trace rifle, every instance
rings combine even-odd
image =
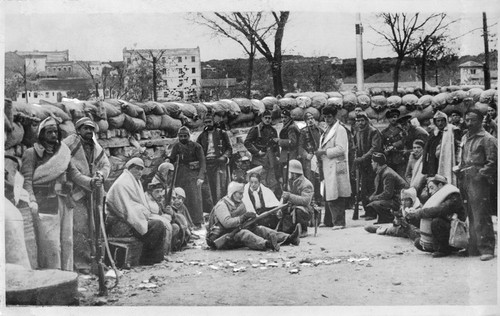
[[[99,287],[99,296],[108,296],[108,289],[105,283],[105,276],[103,258],[103,252],[101,240],[101,230],[99,229],[102,225],[104,204],[96,203],[96,201],[104,200],[103,201],[105,204],[105,199],[101,195],[101,188],[97,188],[94,196],[94,192],[91,193],[91,205],[90,220],[93,225],[91,233],[92,232],[95,239],[92,248],[94,252],[95,263],[95,268],[97,271]],[[96,196],[96,200],[92,199]],[[97,214],[99,216],[94,216]]]
[[[356,169],[356,175],[355,173],[356,179],[356,186],[355,199],[354,210],[352,218],[354,220],[358,220],[359,218],[359,213],[360,193],[360,177],[359,166],[357,166]]]
[[[174,188],[175,188],[175,182],[177,177],[179,164],[180,157],[178,154],[177,157],[174,167],[174,175],[172,181],[170,190],[169,191],[167,186],[168,184],[166,180],[165,183],[165,188],[166,192],[169,192],[166,195],[165,202],[165,206],[167,206],[171,204],[171,200]]]
[[[282,191],[287,191],[288,189],[288,182],[289,168],[290,156],[290,152],[288,152],[287,155],[286,172],[284,176],[283,174],[283,180]]]
[[[263,219],[276,213],[280,210],[288,206],[288,204],[283,204],[274,208],[259,215],[253,219],[247,221],[230,232],[225,234],[213,241],[214,246],[215,244],[215,249],[222,249],[225,244],[235,236],[238,232],[251,226]]]

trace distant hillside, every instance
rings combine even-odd
[[[345,83],[356,83],[356,62],[355,58],[344,59],[341,65],[332,65],[332,58],[326,56],[314,57],[305,57],[298,55],[284,55],[283,60],[283,79],[285,92],[300,91],[328,91],[335,90],[337,83],[336,79],[341,79]],[[236,78],[238,85],[245,86],[248,64],[246,59],[227,59],[223,60],[211,60],[202,62],[202,78],[221,78],[225,77]],[[466,56],[450,58],[446,61],[441,61],[435,66],[428,66],[426,80],[431,85],[435,85],[436,73],[437,68],[438,85],[458,84],[460,78],[458,65],[468,61],[484,62],[484,53],[476,56]],[[397,58],[385,58],[364,59],[364,68],[365,82],[392,82],[392,71]],[[272,79],[267,61],[263,58],[257,58],[254,65],[254,76],[251,89],[267,93],[272,93]],[[420,66],[418,61],[408,57],[402,64],[400,75],[400,81],[420,81]],[[498,53],[496,51],[490,54],[490,63],[492,70],[496,70],[498,63]]]

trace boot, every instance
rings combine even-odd
[[[299,224],[297,224],[293,233],[289,235],[286,239],[284,243],[289,244],[291,244],[297,246],[300,244],[300,237],[302,233],[301,225]]]
[[[277,252],[280,250],[280,245],[278,244],[276,235],[272,234],[269,239],[270,240],[266,240],[266,249],[270,249]]]

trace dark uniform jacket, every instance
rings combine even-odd
[[[280,159],[278,160],[282,163],[286,163],[288,155],[289,153],[289,159],[297,159],[299,152],[299,140],[300,132],[298,127],[293,120],[291,120],[285,124],[281,130],[279,134],[280,139],[278,144],[281,148]]]
[[[403,129],[398,126],[390,125],[382,131],[382,142],[386,156],[388,165],[398,165],[404,162],[403,153],[404,144],[403,139]],[[390,145],[394,147],[388,151],[387,149]]]
[[[230,158],[232,153],[232,149],[230,141],[228,136],[226,132],[219,128],[214,128],[212,131],[214,147],[215,158],[218,158],[222,156],[226,157],[228,159]],[[209,144],[208,142],[209,136],[210,131],[204,130],[198,137],[197,141],[202,147],[206,158],[206,156]]]
[[[371,197],[371,201],[386,200],[392,200],[395,202],[399,203],[400,199],[400,191],[405,188],[408,188],[408,183],[392,169],[385,164],[377,173],[375,179],[375,189],[374,193]]]
[[[381,133],[374,126],[368,126],[362,130],[358,129],[355,134],[354,138],[356,146],[356,157],[362,159],[361,167],[366,168],[371,168],[370,164],[371,162],[371,155],[375,152],[380,152],[382,148],[382,140]]]
[[[258,125],[250,129],[244,142],[244,145],[247,149],[252,155],[252,165],[265,165],[269,167],[267,159],[268,155],[260,157],[258,154],[259,151],[268,152],[271,157],[276,157],[279,152],[279,145],[273,142],[273,138],[277,138],[278,136],[276,129],[270,125],[264,125],[263,123],[259,123]]]
[[[299,157],[304,158],[309,154],[314,154],[319,147],[319,143],[321,135],[324,131],[314,124],[313,126],[306,126],[300,130],[299,143]]]
[[[183,144],[177,141],[173,146],[172,151],[170,157],[170,161],[175,162],[179,154],[179,165],[189,168],[191,170],[198,171],[198,179],[204,180],[206,169],[206,162],[204,154],[201,145],[193,141],[189,140],[187,144]],[[183,176],[180,173],[179,176]]]
[[[445,200],[438,205],[433,207],[427,207],[419,211],[419,215],[423,218],[435,218],[439,217],[444,219],[450,221],[455,212],[460,220],[465,221],[466,217],[465,209],[462,200],[461,194],[457,192],[448,195]]]

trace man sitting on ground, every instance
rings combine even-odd
[[[278,200],[272,191],[261,183],[261,178],[259,172],[252,172],[249,176],[249,182],[244,187],[244,192],[242,201],[246,208],[247,212],[254,212],[258,215],[275,207],[280,204]],[[272,215],[263,220],[258,224],[275,230],[279,221],[276,215]]]
[[[461,221],[465,221],[466,215],[459,189],[455,186],[448,183],[446,178],[440,175],[436,175],[428,180],[428,189],[431,196],[426,202],[421,210],[409,213],[405,216],[409,220],[421,220],[420,224],[421,238],[416,239],[414,244],[420,250],[428,252],[432,252],[432,256],[435,258],[447,256],[459,249],[449,246],[449,240],[451,224],[451,219],[455,213]],[[426,228],[430,221],[430,232]]]
[[[231,182],[228,187],[227,195],[218,202],[210,214],[208,232],[206,240],[211,249],[232,249],[242,247],[247,247],[254,250],[263,250],[270,249],[274,251],[279,251],[281,245],[290,244],[299,245],[300,241],[298,228],[291,235],[275,231],[269,228],[255,224],[247,229],[242,229],[231,238],[226,240],[223,246],[217,247],[214,241],[225,234],[229,233],[241,225],[246,221],[256,217],[256,213],[252,212],[247,212],[242,201],[244,184],[235,182]]]
[[[108,213],[106,220],[106,227],[110,237],[135,237],[143,243],[143,248],[140,260],[140,264],[149,265],[161,262],[164,257],[164,242],[166,234],[166,229],[164,224],[161,220],[151,217],[152,213],[148,205],[147,199],[140,180],[143,173],[144,163],[141,158],[131,158],[125,165],[125,170],[116,180],[110,188],[107,197],[106,205]]]

